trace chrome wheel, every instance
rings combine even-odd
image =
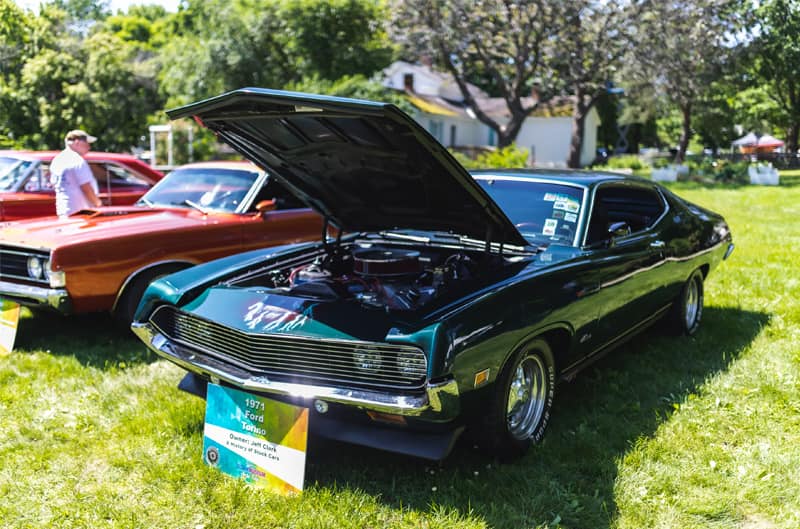
[[[526,440],[531,438],[539,425],[546,406],[549,390],[548,386],[549,382],[546,366],[538,355],[527,355],[517,365],[512,377],[508,392],[506,409],[507,417],[507,428],[510,435],[517,440]]]
[[[688,284],[685,299],[684,316],[686,329],[691,329],[695,324],[700,307],[700,292],[698,283],[693,277]]]
[[[702,317],[704,300],[703,285],[703,274],[701,270],[697,268],[690,276],[684,284],[679,295],[675,299],[670,314],[668,322],[668,328],[670,332],[676,335],[693,335],[699,328]]]

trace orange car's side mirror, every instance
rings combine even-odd
[[[263,214],[267,212],[274,211],[277,207],[277,199],[270,199],[268,200],[263,200],[257,203],[255,207],[258,212]]]

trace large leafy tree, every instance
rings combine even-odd
[[[178,104],[245,86],[261,86],[279,88],[307,77],[316,77],[332,80],[345,75],[369,75],[389,61],[392,51],[381,24],[382,4],[377,0],[233,0],[189,0],[175,18],[169,30],[172,36],[162,52],[162,90],[169,98],[170,104]]]
[[[682,162],[693,133],[692,120],[698,104],[708,93],[714,80],[719,77],[733,47],[732,39],[736,32],[735,16],[739,3],[732,0],[671,0],[662,2],[652,2],[644,13],[636,30],[636,45],[631,47],[626,66],[624,77],[632,94],[654,93],[657,98],[667,101],[680,111],[681,131],[676,158],[676,162]]]
[[[795,0],[762,0],[756,12],[757,28],[756,35],[750,46],[756,85],[761,87],[761,95],[766,96],[780,111],[767,114],[769,105],[763,106],[765,116],[770,114],[774,124],[785,128],[787,152],[793,153],[797,152],[800,129],[800,29],[800,4]]]
[[[66,130],[77,127],[87,128],[101,137],[100,149],[129,150],[145,129],[148,115],[163,106],[157,95],[153,70],[143,66],[142,43],[134,38],[124,39],[101,23],[93,22],[88,34],[77,30],[76,17],[51,3],[44,4],[38,15],[27,12],[11,17],[2,16],[2,21],[21,20],[23,36],[17,41],[18,59],[4,72],[0,86],[0,108],[3,112],[6,137],[13,135],[13,146],[35,148],[60,148]],[[7,0],[1,0],[5,11]]]
[[[622,58],[633,42],[636,28],[642,13],[648,6],[648,1],[610,0],[562,0],[564,23],[558,41],[559,45],[552,48],[552,61],[565,88],[574,97],[572,135],[567,163],[569,167],[579,167],[582,149],[586,117],[602,96],[608,92],[608,86],[615,77]]]
[[[545,60],[549,52],[548,48],[556,43],[563,21],[560,2],[544,0],[529,0],[518,2],[508,2],[499,0],[392,0],[391,35],[402,44],[407,55],[432,57],[453,76],[467,104],[479,120],[497,132],[499,146],[511,145],[518,134],[526,117],[538,106],[538,98],[530,98],[535,82],[541,79],[545,82],[544,91],[552,90]],[[468,89],[468,82],[485,77],[492,91],[504,100],[510,119],[502,122],[484,111]]]

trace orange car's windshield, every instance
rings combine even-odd
[[[227,168],[179,168],[169,174],[142,197],[138,205],[192,207],[212,211],[234,212],[239,211],[250,190],[258,179],[259,173],[252,171]]]

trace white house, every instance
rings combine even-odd
[[[413,117],[444,145],[457,148],[492,146],[497,146],[497,137],[492,129],[478,120],[472,111],[465,104],[459,88],[451,75],[433,70],[430,66],[397,61],[384,70],[384,85],[393,89],[405,91],[410,101],[418,111]],[[571,139],[573,98],[569,97],[558,97],[540,105],[526,120],[516,139],[516,144],[529,150],[534,166],[565,167]],[[510,115],[502,98],[493,98],[474,85],[469,85],[469,90],[483,111],[501,123],[509,119]],[[600,122],[598,113],[593,108],[586,119],[581,158],[582,166],[591,163],[595,156],[597,141],[597,128]],[[533,98],[527,98],[526,104],[533,104]]]

